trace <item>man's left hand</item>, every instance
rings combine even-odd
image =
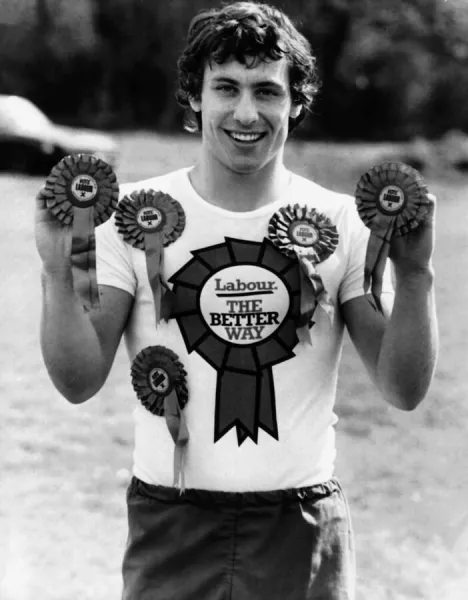
[[[393,263],[397,273],[405,274],[409,274],[426,270],[431,268],[432,257],[435,244],[435,225],[436,197],[432,194],[428,193],[426,196],[428,203],[428,212],[424,218],[415,229],[411,231],[406,235],[393,237],[390,244],[389,256]]]

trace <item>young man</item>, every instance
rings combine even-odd
[[[316,89],[314,61],[308,44],[282,12],[262,4],[239,3],[200,14],[191,24],[187,47],[179,63],[180,77],[179,102],[189,109],[203,136],[196,166],[123,187],[122,193],[154,189],[153,204],[141,193],[121,201],[116,216],[97,229],[98,274],[101,310],[84,312],[71,284],[70,234],[49,219],[40,194],[36,243],[43,261],[42,351],[54,385],[72,403],[83,403],[104,385],[123,333],[126,337],[136,392],[134,476],[128,491],[129,536],[123,567],[125,600],[307,600],[353,599],[354,579],[353,537],[346,500],[333,474],[335,454],[334,412],[337,369],[345,325],[371,377],[385,399],[402,410],[413,410],[425,396],[434,370],[437,342],[433,289],[433,198],[429,215],[416,231],[390,244],[396,284],[395,295],[386,275],[381,299],[385,315],[375,309],[362,290],[368,231],[360,221],[352,198],[329,191],[286,170],[282,155],[288,133],[307,112]],[[170,319],[160,318],[165,301],[170,308]]]

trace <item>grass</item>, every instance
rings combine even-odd
[[[126,537],[125,490],[130,476],[133,436],[131,412],[135,403],[125,351],[121,348],[107,385],[95,398],[81,406],[69,406],[52,387],[42,362],[38,341],[40,306],[40,266],[33,242],[33,198],[41,180],[2,175],[3,226],[0,241],[0,270],[2,274],[0,336],[0,394],[3,415],[0,424],[0,463],[2,487],[0,498],[0,599],[5,600],[106,600],[120,596],[120,564]],[[437,300],[441,335],[441,355],[433,386],[425,402],[414,413],[399,413],[380,401],[350,343],[346,342],[342,361],[337,405],[338,453],[337,471],[347,491],[355,525],[358,556],[358,600],[461,600],[467,596],[468,524],[462,520],[468,512],[468,469],[466,465],[468,418],[466,359],[468,285],[468,196],[466,179],[434,171],[428,174],[428,183],[439,199],[437,247],[435,252]],[[376,161],[380,147],[295,143],[288,148],[287,163],[295,170],[335,189],[352,193],[359,174]],[[197,146],[193,140],[137,134],[122,137],[122,158],[118,173],[119,181],[137,180],[193,163]]]

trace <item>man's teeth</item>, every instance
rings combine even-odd
[[[234,138],[235,140],[247,142],[251,142],[259,140],[262,136],[264,134],[260,133],[242,133],[230,132],[230,136]]]

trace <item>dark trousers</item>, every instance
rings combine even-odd
[[[355,579],[353,537],[347,502],[336,478],[313,487],[265,492],[230,493],[188,489],[181,495],[178,489],[149,485],[133,477],[127,493],[129,530],[128,541],[123,563],[124,600],[353,600]]]

